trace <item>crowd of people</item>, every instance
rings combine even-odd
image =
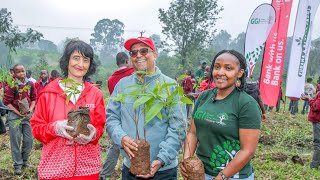
[[[4,89],[2,110],[8,111],[7,122],[9,129],[11,152],[15,174],[20,176],[28,165],[28,160],[34,138],[43,143],[38,172],[38,179],[99,179],[104,180],[112,174],[117,163],[120,153],[124,158],[122,169],[122,180],[151,179],[177,179],[179,166],[178,159],[180,150],[184,141],[183,160],[196,155],[203,162],[206,180],[244,179],[249,180],[254,179],[254,168],[250,162],[258,145],[261,125],[261,121],[265,119],[265,108],[262,103],[260,93],[250,93],[249,84],[257,85],[248,79],[246,73],[247,66],[245,57],[239,52],[232,50],[224,50],[216,54],[208,66],[206,61],[200,61],[200,68],[193,74],[190,70],[186,70],[184,79],[177,81],[162,73],[156,65],[158,54],[153,40],[145,37],[129,38],[124,44],[124,48],[128,51],[129,56],[124,52],[119,52],[116,56],[116,63],[118,68],[106,81],[111,98],[106,103],[100,88],[102,83],[90,83],[90,76],[96,72],[97,65],[94,56],[94,51],[90,45],[80,40],[72,40],[66,45],[59,63],[62,73],[61,77],[56,70],[51,71],[50,77],[47,69],[41,70],[38,80],[32,79],[32,72],[19,63],[10,69],[16,84],[12,87],[2,81],[0,89]],[[160,112],[162,118],[158,115],[145,125],[144,120],[145,113],[142,106],[135,107],[134,99],[127,97],[122,102],[115,100],[119,95],[142,90],[137,88],[139,84],[146,84],[149,91],[160,83],[176,83],[182,87],[186,97],[195,102],[195,106],[176,103],[170,110],[163,108]],[[320,93],[320,78],[316,89],[312,84],[312,79],[308,78],[305,87],[305,93],[298,99],[291,99],[290,110],[293,114],[297,112],[297,104],[300,98],[305,102],[301,113],[308,113],[308,119],[313,123],[314,137],[314,154],[310,167],[317,168],[320,164]],[[137,137],[142,137],[150,143],[150,173],[134,175],[130,172],[131,160],[138,148]],[[76,130],[68,122],[69,112],[82,107],[87,107],[90,118],[90,124],[86,125],[87,133],[71,136],[69,132]],[[113,141],[105,160],[102,164],[99,140],[105,131]],[[187,180],[189,175],[182,162],[180,168],[182,176]],[[283,100],[281,91],[276,109],[278,113],[280,104]],[[171,93],[175,90],[175,86],[171,86],[167,89]],[[76,89],[72,93],[69,88],[75,85]],[[28,110],[23,109],[22,102],[26,104]],[[222,159],[214,158],[218,155],[223,155]],[[73,81],[64,81],[66,78]]]

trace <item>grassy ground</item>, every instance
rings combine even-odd
[[[309,166],[312,155],[312,125],[307,120],[307,115],[297,114],[296,116],[292,116],[287,113],[279,113],[271,112],[267,114],[267,121],[263,123],[261,136],[259,145],[255,155],[252,161],[255,169],[255,175],[256,179],[304,179],[308,180],[315,179],[320,179],[320,169],[310,169]],[[31,167],[27,168],[23,175],[19,176],[14,176],[10,151],[10,146],[8,134],[0,135],[0,179],[29,179],[31,180],[36,179],[36,168],[39,162],[39,158],[41,150],[33,148],[30,158]],[[104,160],[106,156],[106,151],[110,144],[110,140],[105,134],[99,143],[102,145],[102,159]],[[120,173],[121,163],[118,163],[117,172]],[[118,177],[114,179],[120,179],[119,175]],[[279,111],[283,112],[283,108]],[[300,106],[303,104],[300,101]],[[35,144],[39,144],[36,141]]]

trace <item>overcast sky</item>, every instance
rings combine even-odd
[[[125,31],[124,38],[137,37],[140,31],[145,30],[145,36],[149,36],[153,34],[161,34],[161,26],[158,17],[159,13],[157,9],[161,8],[168,9],[169,5],[172,0],[0,0],[0,7],[8,9],[12,14],[14,24],[19,26],[19,29],[24,30],[29,27],[37,30],[44,34],[44,38],[52,41],[56,44],[67,37],[71,38],[76,37],[88,42],[94,27],[98,21],[104,18],[112,19],[117,19],[124,23],[125,27]],[[216,28],[219,30],[223,29],[228,31],[234,39],[240,33],[246,31],[248,20],[256,7],[263,3],[271,3],[271,0],[219,0],[217,3],[225,8],[220,14],[221,19],[218,20]],[[293,34],[294,19],[295,19],[298,2],[298,0],[293,0],[293,4],[292,9],[289,27],[289,36]],[[315,21],[313,34],[313,38],[320,36],[320,11],[318,10]]]

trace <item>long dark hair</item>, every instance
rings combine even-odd
[[[71,40],[65,47],[65,49],[63,53],[63,55],[60,59],[59,64],[62,71],[64,77],[66,78],[68,75],[68,67],[71,54],[75,51],[79,52],[81,54],[86,57],[90,58],[90,64],[89,68],[87,72],[83,78],[85,80],[87,80],[89,76],[95,73],[96,71],[96,67],[97,65],[93,57],[94,57],[94,55],[93,48],[88,44],[80,40]]]
[[[240,65],[240,69],[242,69],[246,70],[247,66],[246,64],[246,60],[244,56],[240,53],[238,51],[232,50],[223,50],[216,54],[212,61],[210,69],[210,75],[209,82],[213,82],[213,75],[212,75],[214,64],[217,58],[222,54],[226,53],[230,54],[234,56],[238,59]],[[240,87],[237,88],[239,89],[243,89],[245,85],[246,81],[246,72],[244,72],[241,78],[238,79],[242,82],[241,83]]]

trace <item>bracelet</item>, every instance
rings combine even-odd
[[[219,174],[222,178],[224,180],[228,180],[228,178],[224,175],[222,171],[220,171]]]

